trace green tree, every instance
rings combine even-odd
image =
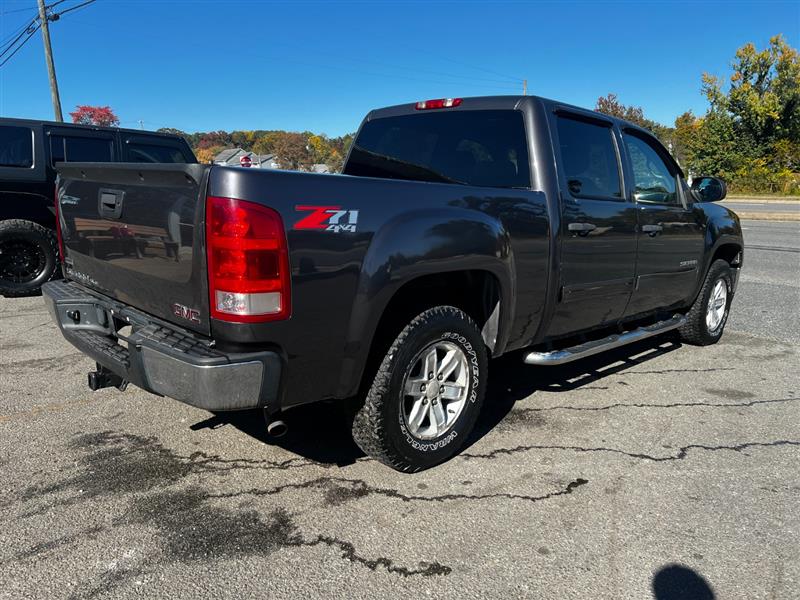
[[[795,173],[800,167],[800,59],[797,52],[780,35],[772,37],[767,48],[760,51],[750,42],[737,50],[726,90],[720,78],[706,74],[702,77],[702,91],[709,104],[708,113],[698,122],[696,134],[687,146],[687,160],[694,174],[718,174],[728,179],[733,190],[750,192],[769,191],[791,192],[800,187],[800,176]]]

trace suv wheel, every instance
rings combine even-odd
[[[707,274],[703,287],[687,315],[687,322],[678,330],[682,340],[688,343],[702,346],[714,344],[721,338],[728,316],[733,294],[733,281],[729,264],[723,260],[717,260],[712,263]]]
[[[30,295],[38,292],[42,284],[52,279],[56,274],[58,263],[58,253],[56,236],[51,230],[32,222],[19,220],[0,221],[0,294],[9,297]]]
[[[477,325],[462,310],[449,306],[440,306],[428,310],[417,316],[396,338],[384,358],[364,402],[353,421],[353,437],[363,451],[398,471],[414,472],[439,464],[452,456],[461,448],[475,424],[485,394],[488,358],[487,351]]]

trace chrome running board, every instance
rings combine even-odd
[[[540,365],[558,365],[584,358],[625,345],[655,336],[679,327],[686,322],[686,317],[682,315],[675,315],[671,318],[648,326],[638,328],[624,333],[611,335],[604,338],[587,342],[563,349],[546,352],[529,352],[524,359],[525,364]]]

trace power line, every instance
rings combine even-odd
[[[0,16],[4,16],[8,14],[12,14],[17,13],[29,11],[34,13],[36,9],[31,7],[26,7],[28,8],[21,8],[9,10],[4,11],[0,12]]]
[[[28,21],[18,28],[4,39],[0,44],[2,46],[13,45],[28,30],[37,22],[35,18]],[[8,41],[15,37],[15,39],[9,42]]]
[[[87,0],[82,3],[68,8],[58,13],[54,13],[53,16],[57,18],[66,14],[73,11],[77,10],[95,2],[97,0]],[[67,0],[60,0],[49,6],[50,9]]]
[[[0,63],[0,67],[4,66],[42,26],[42,18],[38,16],[23,25],[13,33],[8,36],[5,41],[0,44],[0,59],[7,54],[9,55]],[[55,21],[65,14],[84,7],[96,1],[97,0],[88,0],[76,5],[67,8],[59,12],[54,12],[52,9],[68,0],[57,0],[57,1],[45,7],[47,21]]]
[[[31,30],[28,35],[1,63],[0,61],[0,67],[4,66],[30,39],[42,26],[37,24],[37,26]],[[9,50],[8,49],[2,53],[4,54]]]

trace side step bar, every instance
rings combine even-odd
[[[686,323],[686,317],[682,315],[674,315],[673,317],[645,327],[641,327],[621,334],[614,334],[598,340],[591,341],[564,349],[546,352],[529,352],[524,359],[525,364],[540,365],[558,365],[584,358],[625,345],[658,335],[677,328]]]

